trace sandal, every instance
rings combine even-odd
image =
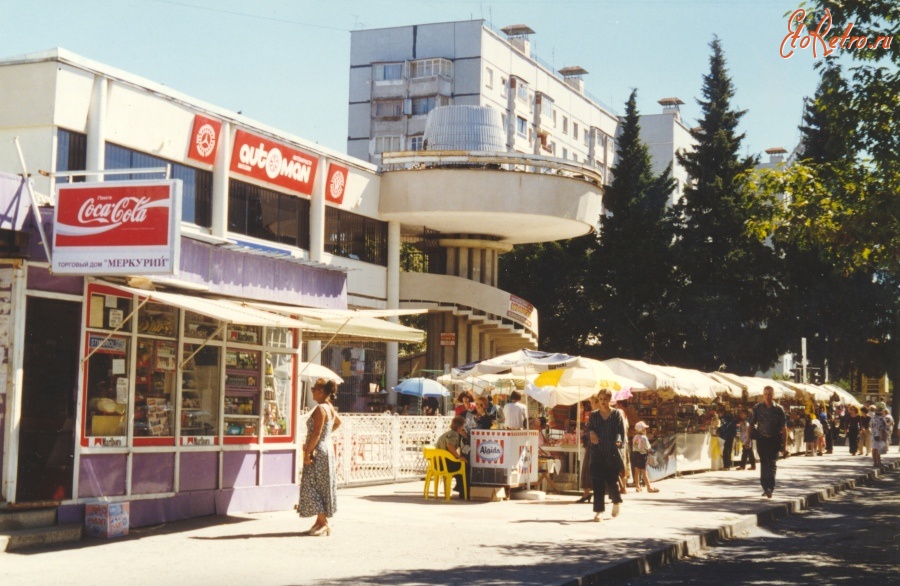
[[[648,488],[647,492],[648,491],[650,493],[658,493],[659,491],[659,489],[655,488]]]

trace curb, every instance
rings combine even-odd
[[[860,485],[866,484],[894,470],[900,469],[900,460],[896,460],[879,468],[833,486],[790,499],[786,502],[770,506],[755,514],[745,515],[742,519],[664,546],[658,549],[634,558],[628,558],[602,566],[599,570],[578,578],[564,582],[559,586],[584,586],[604,584],[611,579],[626,579],[642,576],[685,558],[696,555],[708,547],[745,534],[755,527],[767,524],[825,502],[837,494]]]

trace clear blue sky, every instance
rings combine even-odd
[[[693,127],[700,112],[695,100],[700,96],[702,77],[709,71],[709,41],[718,34],[737,93],[732,105],[749,111],[742,121],[745,153],[760,153],[768,147],[781,146],[790,151],[798,142],[803,98],[814,93],[817,81],[812,52],[799,50],[790,60],[779,57],[779,46],[787,31],[787,14],[797,8],[800,0],[497,0],[493,1],[329,0],[0,0],[0,58],[59,47],[151,80],[331,148],[346,153],[348,70],[351,30],[483,18],[500,28],[512,24],[527,24],[537,32],[532,37],[533,52],[556,68],[578,64],[590,72],[585,78],[586,90],[621,113],[631,88],[637,88],[641,113],[659,112],[658,98],[676,96],[686,102],[681,111],[687,124]]]

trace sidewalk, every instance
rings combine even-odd
[[[587,584],[599,578],[632,575],[702,548],[708,540],[740,534],[764,519],[779,516],[874,475],[871,458],[841,453],[811,458],[795,456],[779,462],[776,493],[772,499],[761,498],[758,471],[710,472],[656,482],[660,493],[627,493],[620,517],[611,520],[608,503],[604,522],[594,523],[591,505],[574,503],[577,496],[549,494],[546,501],[466,502],[422,499],[422,482],[342,489],[332,536],[315,538],[302,535],[313,519],[299,519],[291,512],[205,518],[133,530],[128,537],[109,541],[85,538],[81,544],[61,550],[0,554],[0,583],[9,586],[23,584],[119,585],[296,584]],[[889,475],[900,467],[900,456],[895,446],[883,459]]]

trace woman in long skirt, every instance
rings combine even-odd
[[[595,514],[594,521],[600,522],[605,508],[605,495],[608,491],[613,504],[612,517],[618,516],[622,500],[618,486],[618,476],[625,467],[619,452],[625,438],[625,426],[621,412],[610,407],[611,391],[607,389],[601,389],[596,396],[599,406],[597,410],[591,413],[587,426],[591,444],[591,460],[592,482],[595,495],[593,509]]]
[[[307,421],[307,437],[303,450],[303,465],[298,512],[301,517],[317,516],[316,521],[307,533],[312,536],[329,536],[332,530],[327,520],[336,513],[336,490],[335,457],[331,432],[340,426],[341,420],[330,400],[336,391],[336,385],[334,381],[318,379],[312,389],[312,395],[317,404]]]

